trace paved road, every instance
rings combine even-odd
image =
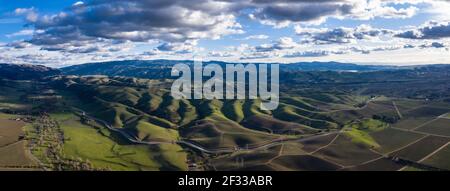
[[[295,141],[303,141],[312,140],[321,137],[339,133],[339,131],[320,134],[307,137],[303,138],[281,138],[273,140],[261,145],[243,148],[233,148],[213,149],[209,149],[188,141],[183,140],[171,141],[161,141],[163,140],[155,141],[141,141],[136,137],[131,135],[127,132],[119,128],[112,127],[110,124],[103,120],[94,117],[89,115],[84,111],[80,109],[72,107],[72,109],[80,113],[84,116],[101,124],[110,130],[118,133],[125,137],[129,141],[136,144],[152,145],[167,144],[177,144],[186,146],[197,150],[203,152],[211,154],[222,154],[231,153],[239,151],[248,151],[268,148],[282,144],[286,142]]]

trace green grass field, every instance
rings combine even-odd
[[[402,166],[386,158],[374,160],[382,156],[377,153],[389,154],[425,136],[419,133],[405,130],[412,129],[432,120],[450,110],[444,101],[436,100],[397,98],[366,94],[367,87],[359,89],[355,86],[345,90],[296,87],[289,87],[281,92],[280,105],[275,111],[265,111],[260,109],[261,100],[177,100],[170,97],[169,81],[162,81],[120,77],[92,76],[85,77],[63,76],[50,80],[52,84],[41,83],[17,82],[0,93],[0,109],[7,109],[12,113],[23,111],[27,115],[34,111],[35,122],[24,127],[26,137],[37,142],[37,147],[32,150],[33,154],[51,170],[72,170],[84,165],[92,165],[93,170],[188,170],[188,164],[197,163],[201,169],[214,170],[337,170],[344,166],[349,167],[341,170],[398,170]],[[444,144],[448,140],[435,137],[420,141],[393,154],[415,160],[425,156]],[[140,141],[164,141],[167,143],[151,146],[131,143],[119,133],[111,131],[91,118],[84,116],[74,107],[84,110],[88,116],[103,120]],[[189,147],[172,144],[178,140],[189,141],[209,149],[242,149],[230,154],[205,154]],[[416,131],[444,135],[448,135],[447,119],[441,118],[423,126]],[[446,167],[447,148],[424,161],[438,167]],[[20,160],[6,156],[15,152],[23,159],[27,153],[13,150],[26,143],[17,143],[12,147],[2,147],[4,154],[0,160],[7,161]],[[56,91],[55,96],[61,96],[61,99],[48,99],[41,89]],[[296,139],[262,148],[257,147],[280,139],[287,138]],[[19,116],[0,113],[0,119],[15,118]],[[14,139],[8,140],[2,137],[0,144],[14,143]],[[47,98],[32,103],[30,98]],[[47,126],[53,119],[59,125]],[[44,125],[39,132],[34,130],[40,125]],[[42,113],[50,113],[50,120]],[[245,150],[245,148],[260,148],[255,150]],[[77,163],[72,169],[68,164]],[[57,165],[65,163],[64,169]],[[316,136],[325,133],[331,133],[325,136]],[[54,154],[58,157],[48,157]]]
[[[175,170],[184,170],[188,168],[185,163],[186,155],[178,145],[156,146],[153,148],[148,146],[127,144],[125,140],[116,140],[120,139],[118,135],[114,135],[106,129],[100,127],[94,128],[80,123],[79,118],[72,114],[56,114],[52,115],[60,124],[65,136],[64,153],[67,157],[80,157],[91,162],[95,167],[116,170],[160,170],[169,166]]]
[[[379,148],[381,147],[376,141],[370,134],[376,132],[381,131],[387,128],[388,126],[387,124],[377,120],[369,119],[367,119],[360,122],[354,123],[353,123],[344,127],[344,135],[351,139],[351,141],[358,145],[365,146],[372,148]]]

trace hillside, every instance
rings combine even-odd
[[[32,65],[20,64],[22,65],[14,64],[1,64],[0,62],[0,78],[4,79],[19,80],[34,80],[49,76],[57,75],[61,73],[60,70],[43,66],[39,65]]]
[[[450,135],[447,116],[450,111],[450,68],[447,64],[415,68],[364,72],[320,71],[284,71],[280,89],[280,105],[275,111],[260,111],[259,100],[175,100],[170,95],[171,80],[116,76],[86,76],[64,75],[47,76],[39,80],[0,80],[0,119],[9,120],[17,118],[27,124],[24,129],[26,143],[15,149],[22,153],[29,150],[42,164],[26,166],[33,169],[70,170],[271,170],[394,170],[418,168],[423,170],[432,169],[448,169],[448,160],[444,160],[448,148],[443,146],[450,140]],[[120,72],[125,73],[136,70],[124,67]],[[112,68],[106,66],[96,72],[105,72]],[[28,157],[16,155],[24,160]]]
[[[174,60],[150,60],[146,61],[142,60],[131,60],[129,61],[119,61],[96,63],[91,63],[66,67],[61,69],[64,74],[71,75],[96,75],[119,76],[123,76],[143,78],[156,79],[168,78],[170,75],[171,67],[178,63],[184,63],[190,65],[194,62],[187,60],[178,61]],[[381,66],[361,65],[344,63],[330,62],[313,62],[307,63],[303,63],[281,64],[280,71],[348,71],[352,72],[357,71],[375,71],[382,70],[397,69],[397,67],[389,66]],[[218,64],[222,66],[226,64],[237,64],[235,63],[230,63],[214,61],[203,62],[204,65],[211,64]]]

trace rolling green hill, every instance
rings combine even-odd
[[[272,111],[260,110],[261,100],[202,100],[175,99],[169,94],[172,80],[155,78],[140,78],[140,74],[131,77],[94,75],[88,76],[38,74],[40,80],[14,80],[7,76],[0,77],[0,116],[4,119],[16,120],[25,122],[23,151],[30,151],[41,163],[34,167],[49,170],[362,170],[366,169],[385,170],[398,170],[406,166],[392,159],[398,157],[419,169],[447,168],[448,164],[443,159],[447,151],[445,146],[448,136],[448,115],[450,111],[449,68],[444,65],[406,69],[351,73],[331,71],[284,71],[280,86],[280,106]],[[120,74],[100,67],[95,74],[109,73]],[[89,71],[87,66],[78,66],[71,69]],[[429,142],[433,148],[425,147]],[[427,154],[434,154],[426,159]]]

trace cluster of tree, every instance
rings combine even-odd
[[[372,118],[376,120],[383,121],[383,122],[392,124],[396,123],[399,119],[399,117],[398,116],[394,116],[378,115],[373,115]]]
[[[64,134],[59,125],[57,121],[53,120],[48,114],[44,113],[35,119],[33,123],[34,131],[33,135],[28,134],[27,138],[29,141],[29,145],[33,153],[41,153],[38,157],[46,168],[53,170],[64,171],[64,170],[75,171],[109,170],[107,169],[96,169],[89,160],[84,160],[78,157],[77,158],[71,157],[66,156],[63,151],[65,138]]]

